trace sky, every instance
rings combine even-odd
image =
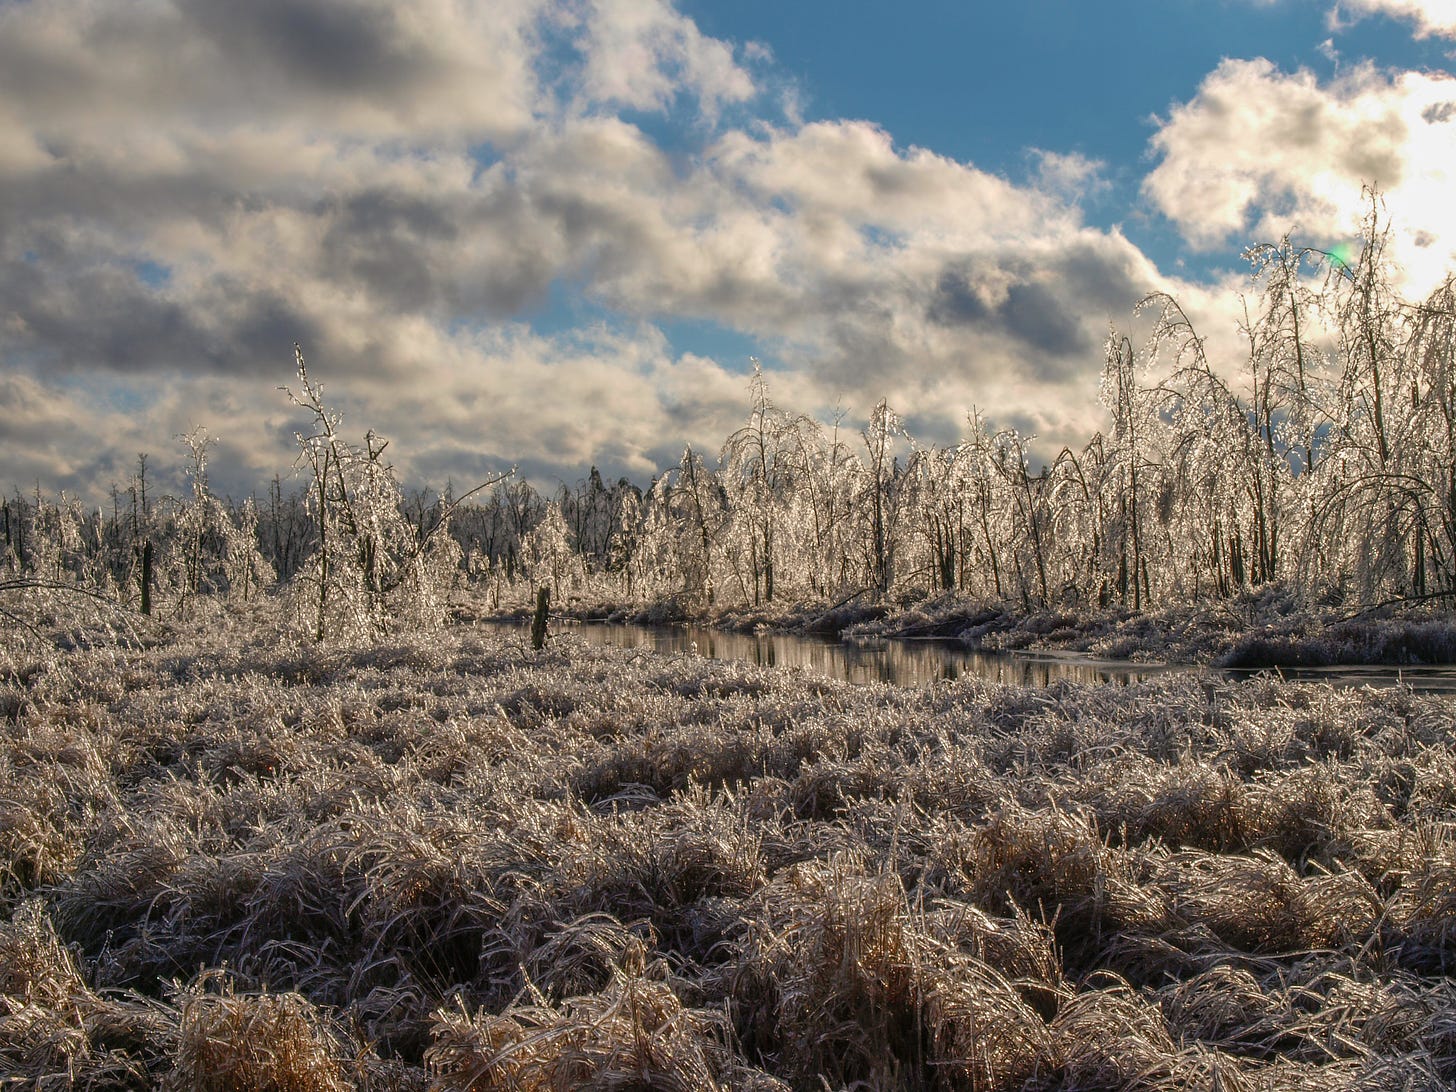
[[[213,489],[241,497],[293,472],[303,415],[280,388],[296,385],[294,343],[353,438],[375,430],[406,485],[463,489],[511,465],[540,486],[577,482],[590,466],[646,484],[690,443],[711,454],[747,416],[751,358],[759,359],[778,405],[853,429],[885,398],[921,442],[953,442],[972,412],[1028,435],[1042,454],[1085,443],[1107,420],[1097,395],[1106,340],[1148,292],[1172,291],[1233,372],[1242,295],[1252,291],[1245,247],[1282,236],[1326,248],[1357,237],[1365,184],[1382,191],[1408,295],[1424,294],[1456,266],[1456,0],[898,0],[415,0],[0,0],[0,482],[99,500],[129,481],[140,452],[161,484],[180,488],[184,433],[208,430]]]

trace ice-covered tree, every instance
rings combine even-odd
[[[210,488],[208,477],[209,452],[216,442],[201,426],[178,438],[187,453],[186,472],[191,494],[174,502],[170,527],[156,567],[158,586],[173,597],[176,610],[183,611],[197,598],[246,600],[274,581],[275,574],[259,552],[256,507],[247,502],[235,514]]]
[[[783,557],[793,554],[793,543],[785,544],[781,538],[795,526],[789,516],[794,494],[799,489],[797,456],[802,450],[801,432],[806,426],[804,419],[785,413],[771,401],[761,367],[756,359],[750,383],[750,414],[744,425],[728,437],[721,451],[719,478],[724,491],[729,517],[724,527],[725,553],[731,559],[743,598],[755,605],[774,600]]]
[[[558,602],[580,591],[585,583],[586,575],[584,560],[573,542],[559,506],[552,502],[547,504],[543,517],[526,536],[522,546],[522,559],[532,585],[550,587],[553,599]]]
[[[300,391],[285,390],[291,401],[310,415],[309,430],[298,433],[299,463],[308,474],[310,503],[317,536],[313,557],[296,578],[315,638],[321,641],[332,635],[374,636],[393,626],[432,627],[443,619],[446,595],[458,571],[461,549],[447,532],[454,505],[442,512],[438,522],[423,534],[404,515],[401,491],[392,465],[383,458],[389,442],[369,429],[359,446],[347,442],[339,431],[340,415],[324,404],[322,387],[309,378],[301,349],[295,349]],[[464,495],[456,503],[500,480],[495,478]]]

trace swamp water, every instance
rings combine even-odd
[[[880,640],[856,642],[787,634],[746,634],[695,626],[658,626],[560,621],[552,622],[552,633],[571,633],[591,643],[643,649],[670,655],[697,655],[712,659],[739,660],[762,666],[797,667],[854,683],[884,683],[914,687],[969,676],[996,683],[1040,687],[1060,682],[1131,684],[1169,672],[1201,672],[1214,670],[1198,666],[1098,659],[1083,654],[1027,651],[992,653],[970,650],[951,640]],[[1456,665],[1423,667],[1349,667],[1283,670],[1281,676],[1292,681],[1324,681],[1347,686],[1388,686],[1403,682],[1418,690],[1456,694]],[[1228,678],[1251,678],[1253,671],[1214,672]]]

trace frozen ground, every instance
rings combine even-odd
[[[993,688],[969,681],[918,690],[849,686],[802,674],[553,641],[542,654],[461,628],[363,649],[296,645],[263,620],[217,617],[139,649],[80,640],[53,656],[6,645],[0,714],[0,1076],[40,1088],[333,1088],[1178,1089],[1445,1088],[1456,1079],[1456,756],[1452,701],[1409,693],[1170,678],[1132,687]]]

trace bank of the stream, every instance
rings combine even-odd
[[[1075,652],[1103,661],[1197,664],[1230,669],[1456,665],[1456,615],[1435,603],[1392,604],[1356,613],[1306,603],[1289,589],[1273,586],[1235,599],[1148,611],[1078,608],[1034,609],[1015,604],[948,596],[881,604],[864,595],[828,604],[781,604],[758,608],[690,609],[675,599],[651,604],[573,601],[556,606],[557,615],[578,621],[654,626],[691,625],[743,633],[787,633],[838,639],[936,640],[954,642],[971,651],[991,653],[1014,651]],[[526,607],[502,611],[475,601],[459,606],[456,617],[463,620],[513,620],[528,616]]]

